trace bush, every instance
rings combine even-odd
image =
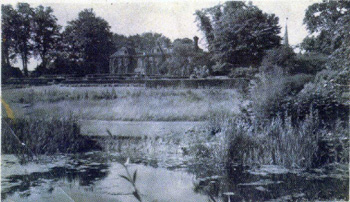
[[[327,61],[328,57],[322,54],[318,53],[308,53],[306,54],[298,54],[295,58],[295,64],[291,70],[290,73],[294,74],[303,73],[307,74],[311,74],[315,75],[318,72],[324,69]]]
[[[257,120],[261,121],[268,120],[272,118],[277,116],[278,113],[283,111],[283,105],[285,96],[287,95],[289,90],[286,84],[287,80],[287,76],[282,72],[281,68],[276,68],[273,73],[266,73],[262,72],[256,75],[256,78],[250,82],[249,91],[249,97],[251,102],[249,111],[250,110],[252,114]]]
[[[291,105],[295,102],[295,95],[299,93],[304,87],[304,85],[313,80],[313,76],[305,74],[289,75],[283,72],[282,68],[276,67],[273,71],[267,72],[261,72],[257,74],[255,79],[251,81],[249,89],[249,96],[251,101],[250,110],[252,114],[257,121],[263,121],[270,120],[278,116],[278,115],[283,116],[285,111],[290,112]]]
[[[287,46],[282,46],[269,50],[267,50],[261,64],[261,67],[263,67],[263,71],[266,71],[274,67],[274,66],[278,66],[282,68],[286,71],[289,72],[291,69],[295,64],[295,57],[296,55],[291,47]]]
[[[256,69],[251,67],[247,68],[241,67],[239,68],[237,68],[233,69],[229,75],[232,78],[245,78],[250,79],[254,77],[254,75],[259,71]]]
[[[306,84],[304,88],[300,91],[294,99],[291,111],[293,111],[294,115],[301,119],[309,113],[311,109],[317,110],[322,121],[324,125],[333,125],[338,118],[344,121],[344,123],[348,123],[349,111],[349,105],[348,98],[345,94],[349,91],[347,85],[350,74],[349,70],[345,69],[343,70],[324,70],[318,73],[315,78],[313,82]]]

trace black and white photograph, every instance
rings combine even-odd
[[[33,0],[2,0],[1,6],[1,201],[8,202],[215,202],[266,201],[274,202],[295,201],[349,201],[350,35],[350,0],[245,0],[241,1],[217,0]]]

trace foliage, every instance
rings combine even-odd
[[[120,177],[126,180],[133,186],[134,190],[132,193],[132,194],[137,200],[141,202],[142,200],[140,194],[140,193],[137,188],[136,185],[137,174],[137,170],[134,171],[133,175],[131,175],[129,170],[127,166],[129,158],[126,163],[121,163],[121,164],[124,168],[127,174],[128,175],[120,175]]]
[[[258,72],[257,69],[250,67],[248,68],[242,67],[240,68],[236,68],[232,70],[229,76],[233,78],[245,78],[249,79],[253,78],[256,73]]]
[[[251,101],[251,107],[252,115],[256,117],[256,119],[263,121],[265,119],[270,119],[277,116],[279,112],[283,111],[282,106],[285,97],[288,90],[286,83],[286,77],[285,73],[283,73],[281,68],[275,68],[274,72],[266,73],[262,72],[257,75],[255,80],[252,80],[249,89],[249,97]]]
[[[57,19],[53,14],[53,10],[49,7],[38,6],[37,8],[32,8],[29,4],[23,3],[18,3],[16,9],[13,9],[11,5],[2,5],[2,29],[3,33],[2,38],[2,55],[3,67],[9,65],[16,60],[17,55],[21,58],[24,74],[26,76],[28,76],[28,72],[27,65],[31,56],[39,56],[42,61],[40,68],[45,70],[48,62],[49,62],[57,48],[57,43],[60,35],[59,31],[60,27],[57,23]]]
[[[317,109],[320,114],[320,118],[326,126],[334,124],[335,120],[339,118],[347,123],[349,112],[349,106],[347,94],[348,90],[349,68],[350,48],[349,44],[350,32],[350,3],[346,1],[327,1],[320,3],[316,3],[312,5],[307,9],[304,21],[309,31],[313,36],[305,38],[302,47],[309,53],[316,52],[322,59],[318,61],[316,59],[314,66],[318,65],[317,63],[325,61],[325,69],[317,73],[314,81],[306,85],[304,89],[294,98],[294,103],[293,107],[297,110],[297,117],[303,117],[312,109]]]
[[[170,39],[166,37],[159,33],[146,32],[140,35],[139,34],[130,36],[128,38],[133,47],[137,48],[139,51],[144,52],[149,52],[154,48],[159,46],[157,45],[165,46],[163,47],[169,48],[171,44],[171,43]]]
[[[222,64],[226,63],[232,65],[247,66],[252,65],[256,65],[260,63],[265,51],[279,45],[280,41],[280,37],[278,35],[280,31],[280,27],[278,25],[278,18],[274,15],[264,13],[257,7],[250,4],[246,5],[245,3],[233,1],[199,11],[196,11],[197,20],[201,31],[203,31],[208,43],[208,48],[213,56],[213,60]]]
[[[210,73],[210,67],[212,64],[208,57],[208,53],[203,52],[203,50],[195,50],[194,41],[188,38],[184,38],[182,39],[177,39],[173,42],[172,46],[173,46],[171,58],[168,61],[164,62],[160,68],[162,73],[174,76],[188,76],[192,75],[194,77],[207,77]]]
[[[34,44],[33,49],[34,55],[39,56],[42,62],[41,67],[46,70],[48,63],[51,59],[57,47],[58,41],[60,38],[60,32],[61,27],[57,23],[57,18],[53,15],[53,11],[51,7],[43,7],[41,5],[34,9],[33,18],[33,38]]]
[[[201,134],[202,137],[192,137],[189,147],[190,153],[197,162],[201,162],[205,165],[218,170],[225,168],[225,166],[229,168],[236,164],[249,166],[270,164],[279,165],[289,168],[310,168],[334,162],[345,163],[349,161],[347,151],[346,143],[341,141],[347,136],[344,132],[347,129],[342,125],[338,125],[339,130],[330,129],[326,130],[319,127],[320,121],[315,110],[303,120],[293,124],[289,116],[283,118],[278,116],[264,123],[258,123],[254,120],[244,115],[240,115],[233,117],[221,116],[223,117],[211,117],[218,120],[208,124],[214,124],[212,128],[216,128],[217,133],[212,134],[210,128],[206,134]],[[326,155],[328,149],[330,150],[338,148],[336,156]],[[338,143],[325,149],[324,144],[331,145],[332,142]],[[332,136],[335,140],[330,142],[326,139]],[[329,136],[330,132],[333,135]]]
[[[255,79],[251,81],[249,89],[249,97],[251,102],[250,104],[251,108],[249,109],[256,120],[264,122],[271,119],[276,117],[279,115],[283,116],[283,113],[288,109],[290,109],[290,106],[293,101],[291,101],[296,94],[303,89],[304,85],[309,82],[313,79],[312,75],[303,74],[289,75],[287,73],[283,72],[282,68],[276,67],[272,71],[268,72],[261,72],[257,74]]]
[[[316,52],[308,53],[309,52],[302,54],[297,54],[295,58],[295,63],[291,70],[291,74],[303,73],[316,75],[316,73],[326,68],[326,63],[328,59],[329,58],[325,55],[320,53],[314,53]]]
[[[103,73],[108,72],[108,67],[109,57],[111,53],[112,49],[112,35],[108,22],[101,18],[96,16],[92,9],[85,9],[78,14],[78,18],[69,22],[65,29],[63,33],[63,38],[66,45],[66,50],[69,54],[69,59],[78,66],[77,72],[84,74],[99,73]]]
[[[52,118],[46,119],[42,119],[35,117],[27,119],[16,119],[14,120],[6,119],[2,121],[2,153],[12,154],[16,154],[21,160],[25,160],[38,157],[36,156],[43,154],[72,153],[88,151],[94,149],[100,149],[100,146],[98,145],[92,140],[80,134],[80,128],[77,122],[77,120],[72,117],[68,117],[63,119]]]
[[[345,68],[349,66],[350,50],[349,46],[350,28],[350,2],[346,1],[323,1],[325,2],[312,4],[306,11],[304,23],[309,31],[313,36],[306,37],[301,46],[308,52],[316,52],[325,54],[330,56],[327,63],[328,68]]]
[[[286,72],[290,72],[294,65],[295,61],[295,57],[296,55],[291,47],[282,45],[284,46],[277,47],[266,51],[266,55],[263,58],[261,65],[263,69],[263,71],[267,71],[275,66],[278,66],[283,68]]]
[[[18,3],[17,6],[16,10],[13,12],[12,21],[13,30],[15,30],[14,35],[13,44],[14,42],[15,53],[19,55],[21,59],[23,67],[24,75],[28,77],[28,69],[27,65],[30,57],[32,53],[33,45],[31,42],[32,26],[31,26],[33,15],[33,8],[31,8],[29,4],[25,3]]]
[[[16,53],[15,52],[14,40],[16,30],[13,24],[14,17],[16,12],[11,5],[1,5],[1,12],[2,10],[1,21],[2,32],[1,37],[2,35],[1,44],[1,59],[2,67],[7,67],[11,65],[11,62],[15,60]]]
[[[18,68],[13,67],[9,65],[6,66],[2,64],[1,75],[2,82],[6,81],[7,79],[12,77],[19,78],[23,76],[23,75],[20,69]]]
[[[303,90],[298,93],[294,101],[294,108],[297,109],[298,115],[302,117],[309,112],[311,108],[319,111],[320,115],[320,119],[324,121],[327,125],[334,123],[339,118],[346,122],[347,122],[349,115],[349,109],[348,96],[344,93],[348,92],[347,86],[348,80],[350,73],[348,69],[342,70],[324,70],[318,73],[315,78],[313,82],[306,84]]]

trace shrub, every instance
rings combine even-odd
[[[259,71],[256,69],[251,67],[247,68],[241,67],[239,68],[237,68],[233,69],[229,75],[232,78],[245,78],[250,79],[254,77],[254,75]]]
[[[295,58],[295,64],[291,70],[291,73],[294,74],[302,73],[309,74],[314,74],[314,75],[318,72],[324,69],[327,61],[328,57],[322,54],[318,53],[307,53],[305,54],[298,54]]]
[[[295,57],[296,55],[291,47],[285,46],[281,46],[270,50],[267,50],[263,59],[261,65],[263,71],[266,71],[274,67],[274,66],[278,66],[289,72],[291,69],[295,64]]]
[[[349,115],[349,106],[348,97],[346,97],[346,92],[348,92],[348,79],[350,75],[349,70],[346,69],[342,70],[323,70],[317,74],[314,81],[305,85],[305,86],[297,95],[294,99],[293,103],[292,110],[299,119],[302,119],[305,115],[309,113],[311,109],[318,110],[320,118],[325,125],[331,125],[335,123],[335,120],[340,119],[347,123]]]
[[[266,73],[262,72],[256,75],[256,79],[255,79],[250,82],[249,93],[249,97],[251,101],[250,108],[252,114],[257,120],[261,121],[268,120],[272,118],[277,116],[278,113],[283,111],[283,108],[282,108],[285,96],[287,95],[289,89],[287,88],[286,81],[286,75],[282,72],[281,68],[276,68],[273,73]]]
[[[255,79],[250,82],[249,92],[249,96],[251,101],[250,108],[252,115],[255,117],[256,121],[262,121],[271,120],[279,115],[284,117],[284,112],[288,111],[288,115],[291,111],[292,106],[295,101],[295,95],[299,93],[304,87],[304,85],[313,80],[313,76],[311,75],[303,74],[289,75],[283,72],[282,68],[276,67],[273,71],[269,72],[261,72],[257,74]],[[293,119],[294,122],[294,116]]]

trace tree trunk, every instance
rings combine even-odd
[[[27,57],[26,56],[22,54],[22,58],[20,59],[22,59],[22,63],[24,75],[26,77],[28,77],[28,69],[27,65],[28,61],[27,63]]]

